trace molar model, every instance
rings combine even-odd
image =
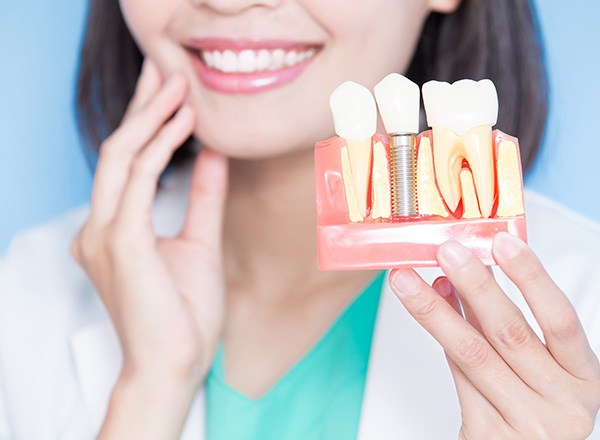
[[[498,111],[498,99],[494,84],[489,79],[477,82],[470,80],[462,80],[451,84],[432,80],[423,86],[423,96],[428,123],[432,127],[434,148],[434,167],[441,193],[451,211],[455,211],[461,198],[462,175],[465,181],[474,180],[482,216],[490,217],[494,200],[494,169],[492,138],[491,134],[492,126],[496,124]],[[470,168],[463,170],[463,160],[467,160]]]
[[[400,74],[390,74],[375,87],[375,98],[388,135],[375,134],[377,113],[375,102],[369,90],[355,83],[345,82],[333,92],[330,100],[337,136],[315,145],[315,163],[319,265],[322,270],[377,269],[436,266],[437,248],[446,240],[455,239],[472,249],[485,264],[495,264],[490,250],[495,233],[505,231],[526,239],[522,176],[517,139],[492,128],[497,119],[498,99],[494,84],[489,80],[461,80],[453,84],[431,81],[423,86],[423,95],[428,124],[432,129],[418,135],[419,105],[419,87]]]

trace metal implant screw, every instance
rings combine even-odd
[[[390,134],[390,157],[391,189],[392,217],[413,217],[418,215],[417,184],[416,134],[412,133],[401,133],[399,134]]]

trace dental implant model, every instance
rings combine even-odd
[[[456,239],[471,249],[487,265],[495,264],[491,252],[493,237],[503,230],[526,240],[522,176],[517,139],[492,128],[498,116],[498,99],[494,84],[489,80],[461,80],[452,84],[432,81],[423,85],[423,95],[428,124],[432,129],[419,134],[419,87],[400,74],[390,74],[374,87],[375,95],[387,136],[375,133],[377,113],[374,100],[369,90],[355,83],[346,82],[334,91],[330,100],[337,136],[315,144],[315,164],[319,266],[322,270],[365,269],[437,266],[436,251],[445,240]]]
[[[403,76],[393,72],[375,86],[374,90],[379,110],[389,137],[390,147],[390,163],[392,215],[396,218],[410,218],[418,215],[417,181],[417,158],[416,139],[419,129],[420,94],[418,85]]]

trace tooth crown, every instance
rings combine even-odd
[[[343,138],[353,140],[362,140],[369,139],[376,133],[377,119],[377,111],[375,101],[370,91],[363,86],[350,81],[346,81],[336,88],[330,97],[330,105],[334,121],[335,129],[337,135]]]
[[[391,134],[410,133],[418,133],[419,127],[420,91],[418,85],[402,75],[395,73],[391,73],[375,86],[374,90],[377,103],[387,132]]]
[[[492,126],[496,124],[498,113],[498,98],[496,89],[492,81],[488,79],[477,81],[465,79],[450,84],[446,82],[430,81],[423,85],[423,98],[429,126],[449,129],[461,135],[465,134],[470,128],[487,125]]]

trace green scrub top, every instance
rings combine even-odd
[[[213,364],[206,381],[207,422],[207,440],[281,440],[304,439],[337,440],[356,439],[371,345],[373,329],[385,272],[383,271],[372,279],[362,292],[347,306],[317,343],[282,377],[261,398],[253,399],[238,392],[226,383],[225,378],[222,345],[218,346]]]

